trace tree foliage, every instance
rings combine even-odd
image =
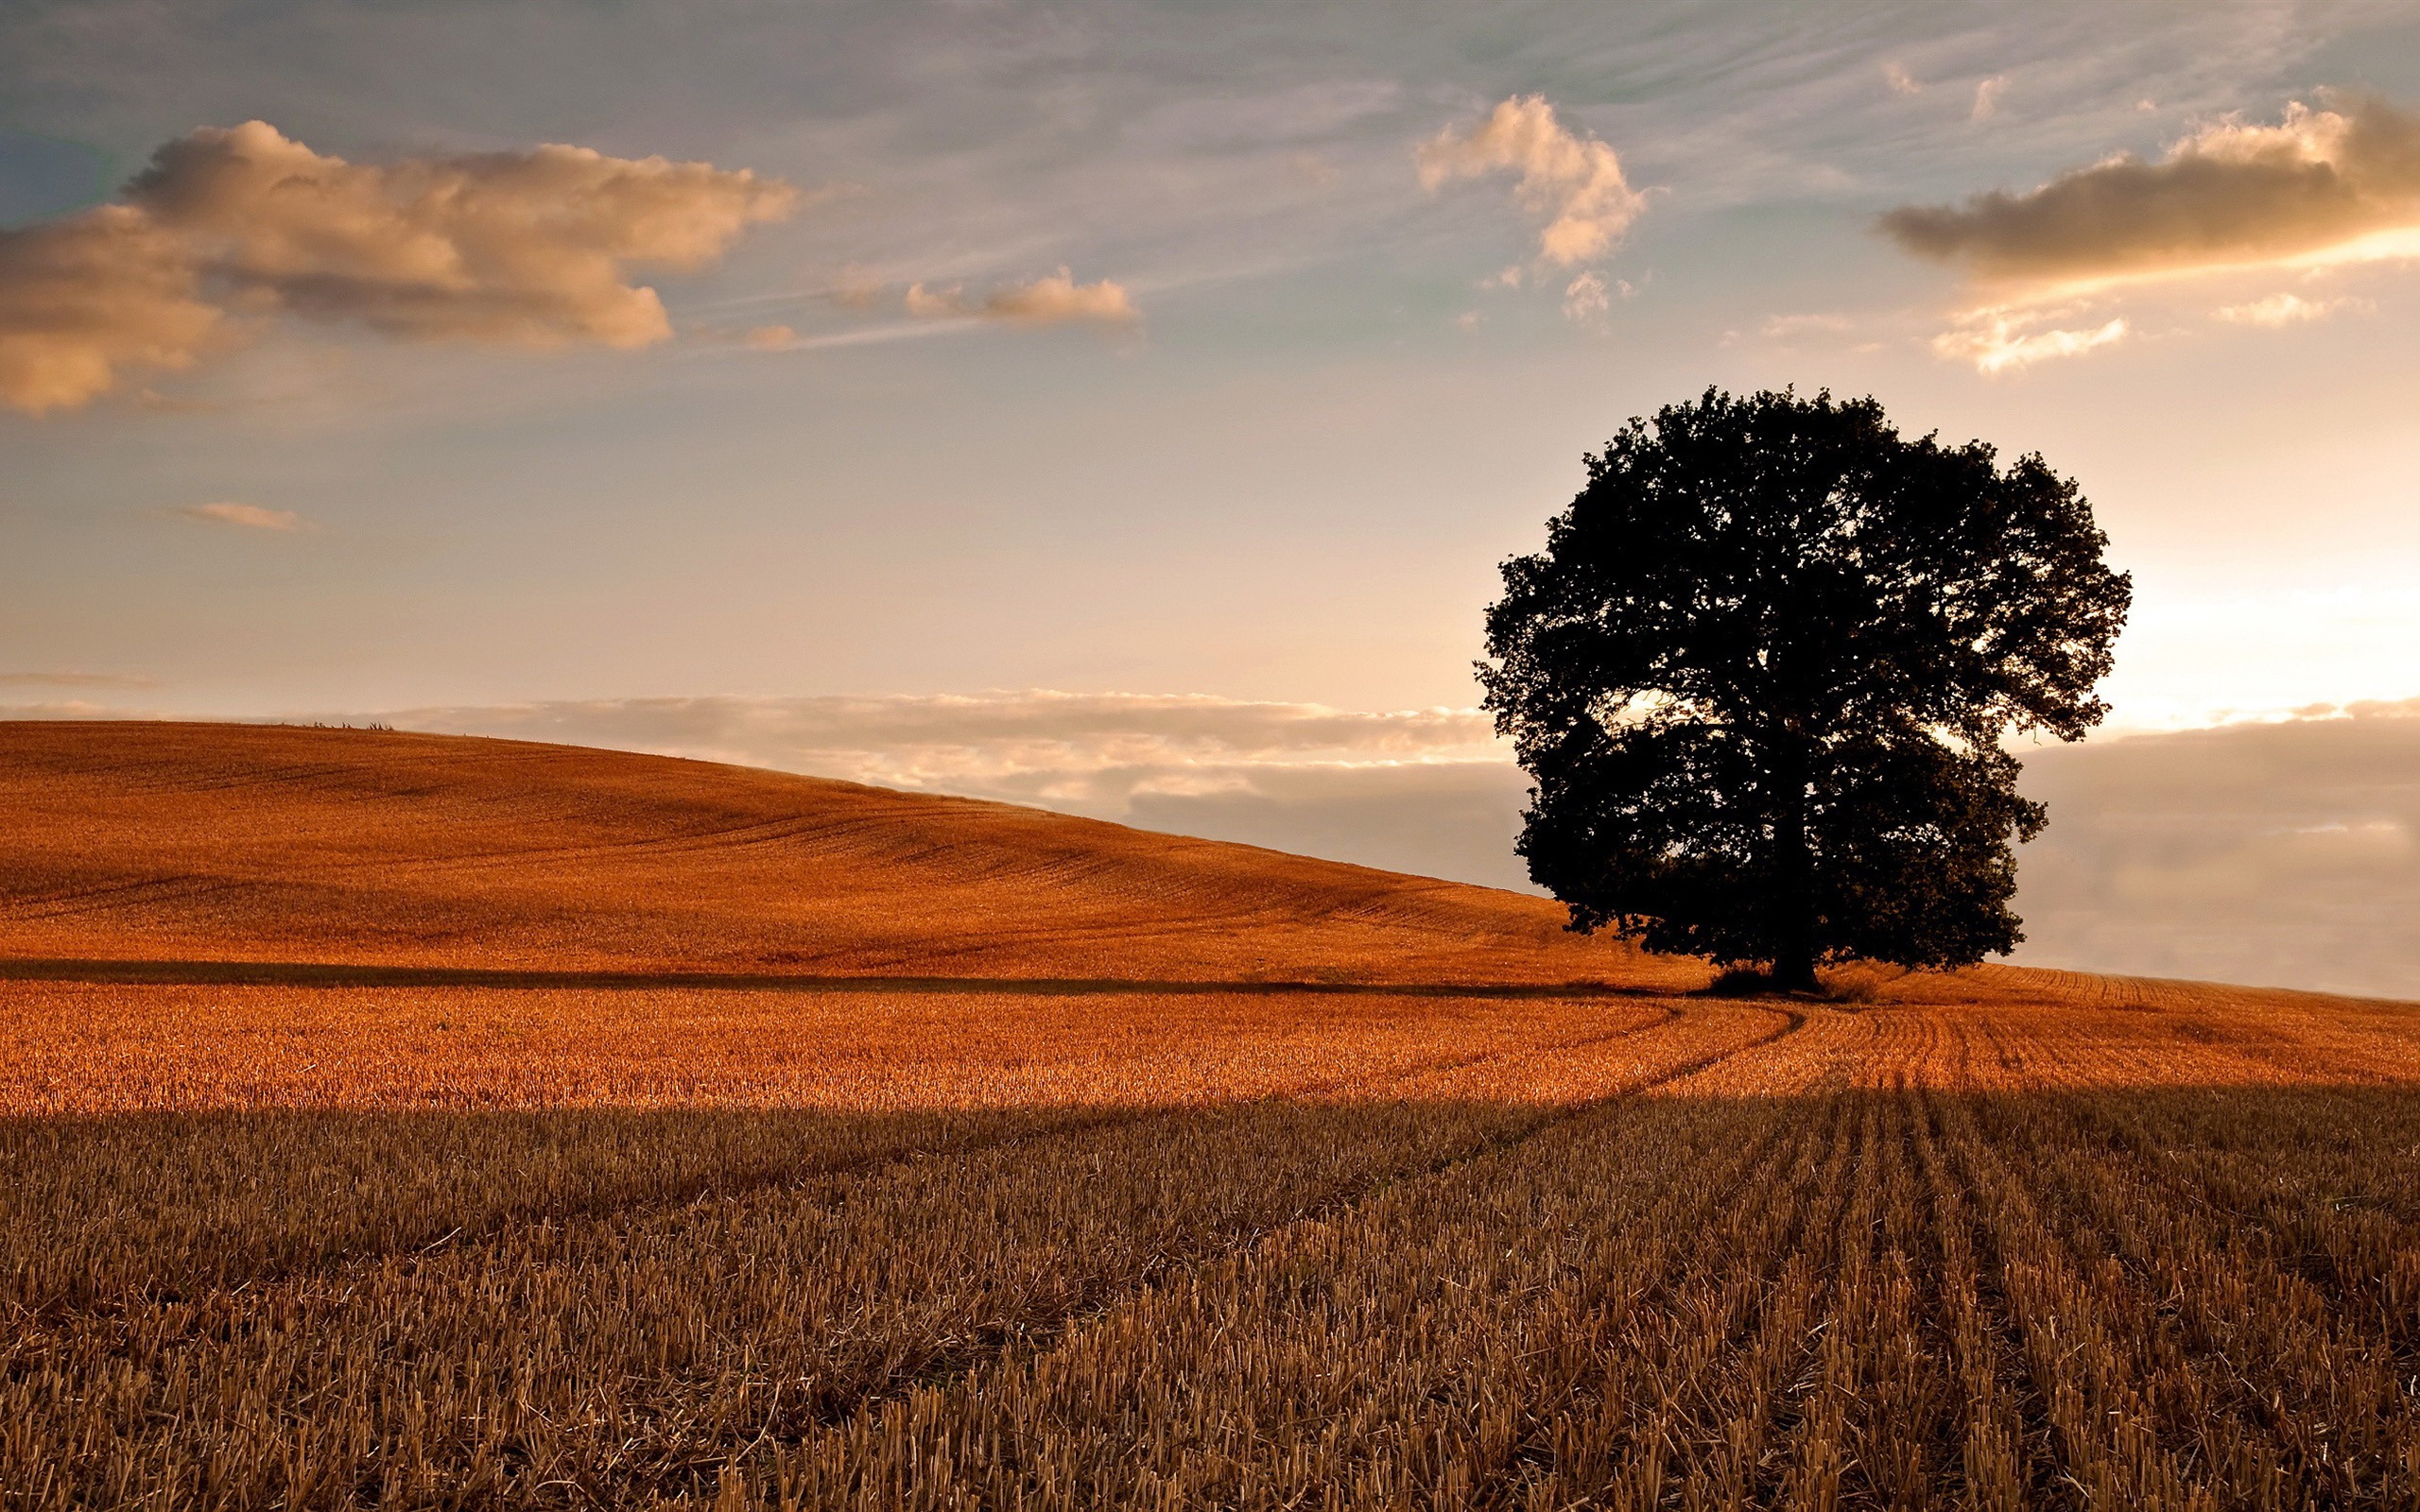
[[[2078,488],[2031,454],[2002,468],[1992,446],[1902,439],[1874,401],[1709,391],[1630,424],[1587,463],[1587,486],[1549,525],[1546,551],[1504,563],[1505,594],[1487,615],[1486,702],[1536,784],[1519,846],[1534,879],[1570,907],[1572,929],[1614,928],[1655,950],[1771,965],[1786,986],[1811,987],[1819,961],[1855,957],[1928,968],[1971,964],[2018,943],[2012,839],[2031,839],[2047,814],[2015,792],[2018,765],[2000,746],[2013,730],[2077,740],[2107,712],[2094,694],[2131,601],[2130,579],[2103,565],[2105,541]]]

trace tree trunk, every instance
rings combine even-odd
[[[1783,947],[1773,964],[1773,978],[1775,985],[1783,990],[1813,993],[1820,990],[1820,983],[1816,975],[1814,952],[1801,944],[1793,943]]]
[[[1792,731],[1782,739],[1777,785],[1781,800],[1774,823],[1775,863],[1772,921],[1776,935],[1772,967],[1775,985],[1786,991],[1817,991],[1814,858],[1808,833],[1808,764],[1802,737]]]

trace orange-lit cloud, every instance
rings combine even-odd
[[[1954,206],[1906,206],[1884,215],[1879,227],[1909,252],[1967,268],[1973,302],[1931,344],[1937,354],[1995,373],[2100,350],[2126,339],[2135,327],[2122,312],[2133,295],[2219,274],[2254,275],[2420,256],[2420,117],[2366,96],[2326,110],[2290,104],[2276,126],[2228,120],[2186,136],[2155,163],[2119,154],[2020,195],[1997,190]],[[2363,301],[2274,293],[2226,304],[2208,313],[2229,323],[2277,329],[2364,304]]]
[[[2212,313],[2216,318],[2232,323],[2275,328],[2322,319],[2342,309],[2371,308],[2365,301],[2347,298],[2307,300],[2290,293],[2278,293],[2255,301],[2221,307]]]
[[[1604,279],[1593,272],[1582,272],[1572,280],[1565,288],[1563,311],[1565,318],[1575,322],[1584,323],[1605,314],[1610,309],[1611,296]]]
[[[1985,282],[2074,287],[2229,267],[2292,266],[2420,254],[2420,119],[2380,99],[2360,97],[2335,111],[2291,105],[2275,127],[2222,122],[2181,140],[2156,163],[2122,155],[2067,173],[2027,194],[1994,191],[1955,206],[1908,206],[1887,213],[1880,225],[1901,247],[1917,255],[1965,266]]]
[[[1519,174],[1515,194],[1525,207],[1548,219],[1540,235],[1540,253],[1548,262],[1564,267],[1591,261],[1611,249],[1644,208],[1644,198],[1629,185],[1614,147],[1600,141],[1579,137],[1560,124],[1550,104],[1540,95],[1504,99],[1484,121],[1465,131],[1447,129],[1417,149],[1415,159],[1421,183],[1431,191],[1452,180],[1501,171]]]
[[[130,369],[172,370],[189,367],[206,351],[220,331],[221,311],[199,293],[199,275],[182,244],[138,209],[112,205],[56,223],[0,232],[0,403],[35,414],[80,405],[113,387]]]
[[[165,512],[173,516],[203,523],[222,524],[247,529],[279,532],[290,532],[309,528],[308,523],[293,511],[277,510],[243,502],[214,502],[172,507]]]
[[[629,282],[636,267],[693,270],[716,260],[749,225],[787,215],[797,201],[788,184],[703,163],[614,158],[574,146],[361,165],[319,153],[256,120],[232,129],[202,129],[163,146],[117,204],[0,236],[0,401],[32,412],[78,405],[112,389],[132,370],[182,369],[202,355],[231,312],[355,323],[402,339],[469,339],[531,347],[584,341],[629,349],[666,339],[671,329],[655,290]]]
[[[977,301],[959,288],[928,289],[921,283],[910,285],[905,296],[905,309],[912,316],[928,318],[984,318],[1031,326],[1080,322],[1128,326],[1140,320],[1140,312],[1124,286],[1109,279],[1082,284],[1075,281],[1070,269],[1063,266],[1056,273],[1028,284],[1002,286]]]
[[[2030,312],[1986,308],[1966,314],[1954,328],[1933,338],[1933,350],[1942,356],[1972,362],[1981,372],[1994,373],[2028,367],[2043,360],[2078,355],[2115,344],[2128,336],[2131,328],[2122,317],[2073,327],[2041,326],[2046,317]]]

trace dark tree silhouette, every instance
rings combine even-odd
[[[2011,730],[2078,739],[2107,712],[2094,694],[2130,605],[2131,580],[2103,565],[2105,540],[2075,486],[2030,454],[2002,470],[1992,447],[1903,440],[1876,403],[1769,392],[1738,398],[1714,390],[1633,422],[1587,462],[1587,485],[1550,526],[1546,552],[1504,563],[1505,596],[1489,610],[1485,702],[1536,783],[1519,845],[1534,879],[1570,908],[1570,929],[1640,936],[1647,949],[1770,965],[1779,986],[1811,989],[1819,962],[1858,957],[1921,968],[1972,964],[2018,943],[2012,838],[2031,839],[2048,816],[2014,790],[2019,765],[1999,745]]]

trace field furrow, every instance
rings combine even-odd
[[[762,1188],[825,1182],[902,1160],[975,1150],[1138,1114],[1131,1110],[1046,1109],[876,1115],[726,1110],[484,1114],[159,1114],[132,1120],[0,1123],[0,1310],[23,1317],[195,1298],[216,1290],[268,1283],[305,1270],[471,1243],[513,1223],[586,1221],[643,1209],[676,1208]]]
[[[1442,1177],[1392,1189],[1351,1213],[1288,1228],[1227,1260],[1145,1293],[1080,1327],[1053,1349],[908,1398],[851,1425],[776,1455],[750,1476],[769,1496],[785,1484],[811,1504],[939,1506],[966,1503],[1286,1505],[1336,1491],[1370,1503],[1480,1498],[1488,1483],[1525,1463],[1522,1418],[1535,1411],[1537,1378],[1557,1364],[1584,1372],[1594,1351],[1564,1342],[1559,1320],[1608,1316],[1607,1302],[1651,1285],[1667,1257],[1636,1246],[1646,1218],[1683,1219],[1719,1205],[1778,1147],[1757,1134],[1757,1113],[1721,1107],[1626,1103],[1582,1116]]]
[[[695,1448],[842,1417],[869,1395],[1005,1348],[1148,1278],[1383,1181],[1464,1159],[1552,1115],[1540,1108],[1394,1110],[1272,1104],[1151,1119],[614,1221],[527,1226],[427,1256],[397,1256],[289,1282],[21,1332],[7,1350],[0,1417],[47,1424],[56,1435],[16,1464],[58,1464],[85,1497],[123,1485],[159,1486],[203,1505],[336,1505],[364,1485],[413,1499],[450,1486],[546,1505],[546,1485],[683,1474]]]

